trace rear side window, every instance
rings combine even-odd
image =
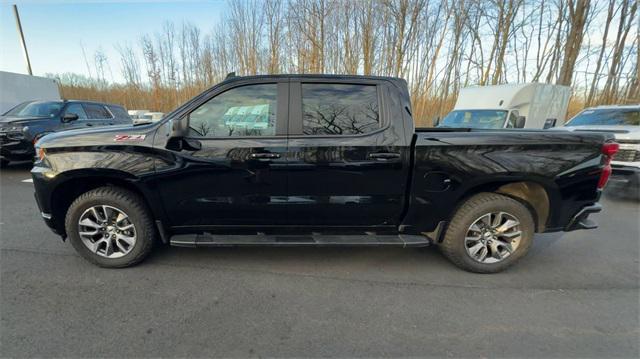
[[[342,84],[310,83],[302,83],[303,131],[304,135],[352,135],[363,134],[377,130],[381,127],[376,85]]]
[[[121,118],[128,119],[130,118],[128,114],[125,110],[125,109],[119,106],[109,106],[110,111],[111,111],[116,118]]]
[[[83,104],[86,113],[88,118],[91,119],[109,119],[113,117],[111,115],[104,106],[95,104]]]

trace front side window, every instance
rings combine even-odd
[[[113,117],[111,115],[105,107],[100,105],[94,104],[84,104],[83,106],[87,115],[88,119],[109,119]]]
[[[376,86],[372,85],[338,84],[314,83],[302,83],[303,131],[304,135],[354,135],[367,133],[380,128],[381,124]]]
[[[516,111],[512,111],[509,115],[509,117],[506,128],[515,128],[515,127],[517,123],[518,116],[518,112]]]
[[[189,132],[191,137],[218,137],[241,136],[272,136],[276,134],[276,124],[277,84],[259,84],[233,88],[214,97],[189,114]]]
[[[81,104],[73,103],[75,104],[72,104],[68,105],[65,111],[66,114],[74,114],[78,115],[78,119],[87,119],[87,116]]]

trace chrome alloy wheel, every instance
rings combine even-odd
[[[85,246],[90,250],[100,256],[108,258],[119,258],[129,253],[135,245],[136,241],[136,229],[126,213],[118,208],[106,205],[98,205],[89,208],[83,212],[78,222],[78,228],[80,237]]]
[[[522,237],[522,233],[519,220],[513,215],[505,212],[492,212],[484,215],[475,220],[469,227],[466,233],[464,244],[468,255],[477,262],[489,264],[499,262],[510,256],[518,247]]]

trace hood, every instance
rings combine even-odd
[[[640,140],[640,126],[636,126],[630,125],[626,126],[616,125],[585,125],[583,126],[562,126],[553,129],[556,130],[562,130],[576,132],[601,132],[610,133],[614,135],[616,139],[633,140]]]
[[[34,121],[47,120],[52,119],[49,117],[24,117],[4,116],[0,116],[0,125],[5,124],[16,124]]]
[[[123,135],[141,135],[146,136],[149,132],[149,128],[135,127],[131,125],[122,125],[120,126],[108,126],[93,128],[86,128],[55,132],[42,137],[37,143],[38,147],[47,148],[74,146],[84,146],[107,145],[116,143],[116,137]]]

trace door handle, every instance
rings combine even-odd
[[[382,160],[387,160],[396,159],[400,158],[400,154],[398,153],[383,152],[379,152],[377,153],[371,153],[367,156],[371,159]]]
[[[87,123],[86,126],[93,126],[93,124],[91,123]]]
[[[250,158],[255,159],[275,159],[280,158],[280,154],[276,153],[272,153],[267,152],[263,153],[252,153],[250,154]]]

